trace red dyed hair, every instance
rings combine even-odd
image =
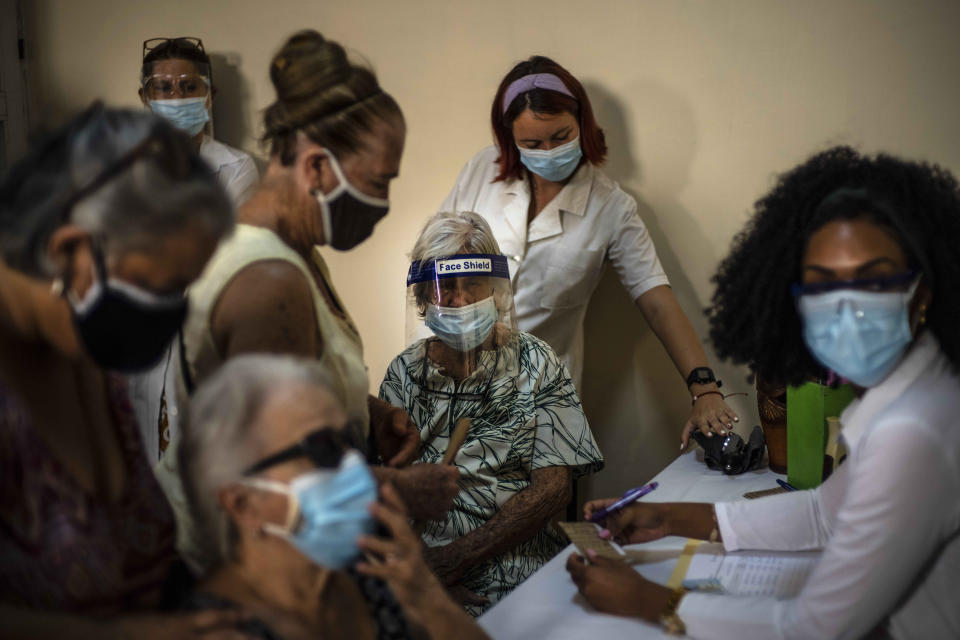
[[[595,165],[603,164],[607,151],[604,133],[596,122],[589,99],[581,83],[569,72],[556,62],[544,56],[532,56],[528,60],[518,63],[502,80],[496,93],[491,110],[491,120],[494,137],[500,153],[498,161],[501,170],[493,182],[521,178],[524,171],[512,132],[513,121],[528,108],[536,113],[554,114],[568,112],[577,119],[580,130],[580,144],[585,160]],[[504,112],[503,100],[508,87],[515,81],[525,76],[538,73],[549,73],[558,77],[574,97],[546,89],[533,89],[517,96]]]

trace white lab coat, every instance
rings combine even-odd
[[[565,362],[576,385],[579,389],[583,364],[583,324],[589,300],[600,279],[604,266],[610,262],[633,300],[656,286],[669,284],[649,235],[637,211],[637,202],[602,172],[588,163],[583,163],[557,196],[528,224],[527,220],[530,195],[528,182],[524,179],[496,182],[498,149],[489,147],[476,155],[462,170],[454,187],[439,209],[456,212],[472,211],[480,214],[488,221],[503,254],[508,256],[519,328],[544,339]]]
[[[960,637],[960,589],[956,584],[960,563],[960,384],[933,336],[925,332],[889,377],[850,404],[841,416],[842,436],[849,451],[846,461],[817,490],[793,492],[750,501],[717,504],[716,511],[725,549],[823,550],[822,556],[798,596],[787,600],[753,597],[732,597],[692,593],[685,596],[678,611],[690,637],[718,639],[804,639],[861,638],[889,614],[889,633],[893,638],[934,640]]]

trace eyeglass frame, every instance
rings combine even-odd
[[[909,286],[918,277],[918,272],[911,270],[891,276],[812,283],[796,283],[790,286],[791,295],[796,298],[806,295],[817,295],[843,289],[852,289],[877,292],[886,292],[900,290],[891,287],[903,285]],[[878,289],[870,287],[884,287]]]
[[[212,94],[212,83],[210,78],[206,75],[202,73],[196,73],[195,75],[201,79],[206,86],[207,92],[202,96],[186,96],[185,92],[180,87],[179,80],[192,74],[182,74],[177,77],[177,87],[183,97],[210,97]],[[151,80],[162,75],[166,75],[172,78],[172,74],[156,74],[141,78],[141,87],[144,91],[148,99],[164,99],[162,98],[151,98],[149,95],[148,85]]]
[[[154,37],[143,41],[142,46],[142,63],[150,51],[158,47],[165,42],[174,42],[182,40],[197,47],[203,55],[209,58],[202,41],[199,37],[187,36],[179,37]],[[208,85],[212,94],[214,89],[212,78],[212,63],[207,63],[205,73],[200,73],[200,75],[205,75],[208,81]],[[143,78],[141,76],[141,86],[146,86]],[[157,43],[152,46],[147,46],[151,43]],[[192,61],[195,64],[203,64]]]
[[[204,55],[208,55],[204,48],[202,40],[199,37],[185,36],[179,37],[154,37],[143,41],[142,60],[146,57],[148,53],[158,47],[165,42],[185,41],[190,44],[196,46]],[[157,43],[152,46],[149,46],[150,43]]]

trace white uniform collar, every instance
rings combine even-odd
[[[862,397],[853,401],[841,414],[842,435],[852,454],[859,442],[865,434],[868,426],[874,422],[874,418],[890,404],[898,399],[908,387],[929,370],[940,353],[939,343],[929,330],[925,330],[916,339],[913,345],[893,371],[879,384],[867,390]]]
[[[549,205],[556,205],[558,210],[580,216],[584,216],[593,180],[593,176],[595,169],[590,162],[585,161],[575,172],[571,179]],[[530,196],[529,183],[525,178],[521,178],[509,181],[504,192],[511,195],[520,195],[529,203]]]
[[[222,167],[237,161],[240,156],[230,147],[204,134],[201,143],[199,154],[216,172]]]
[[[528,224],[527,219],[531,196],[528,179],[523,178],[510,181],[505,187],[502,209],[516,243],[507,241],[507,248],[501,247],[507,255],[515,255],[522,256],[528,243],[558,235],[563,232],[561,211],[581,217],[585,215],[593,179],[594,167],[586,161],[577,170],[571,179],[551,202]]]

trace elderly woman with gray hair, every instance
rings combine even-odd
[[[428,220],[415,245],[408,277],[407,320],[409,346],[391,362],[380,388],[380,398],[404,409],[419,427],[422,441],[419,462],[453,464],[461,474],[460,491],[447,518],[423,525],[427,561],[474,616],[523,581],[564,546],[564,537],[550,524],[570,500],[573,482],[580,476],[600,469],[603,463],[565,365],[545,342],[517,329],[508,266],[485,220],[476,213],[440,213]]]
[[[202,385],[193,398],[178,454],[188,499],[216,562],[187,607],[241,608],[252,616],[239,626],[246,634],[265,639],[336,638],[482,638],[487,637],[450,598],[423,562],[419,541],[408,526],[404,507],[392,485],[383,485],[378,503],[376,482],[358,450],[363,446],[362,426],[349,422],[338,388],[325,366],[316,361],[268,355],[245,355],[232,359]],[[388,537],[372,536],[376,519]],[[363,552],[368,560],[354,564]]]
[[[152,365],[178,330],[186,311],[184,288],[199,275],[220,239],[234,227],[231,205],[210,169],[191,151],[189,140],[154,115],[107,109],[98,103],[46,138],[8,172],[0,187],[0,625],[3,638],[237,638],[236,631],[221,632],[236,619],[236,613],[158,614],[163,586],[174,559],[174,517],[147,463],[121,375]]]

